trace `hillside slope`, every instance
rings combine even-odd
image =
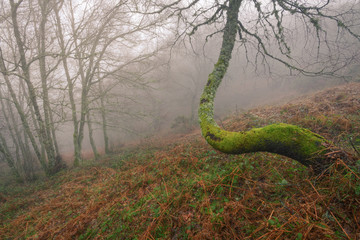
[[[119,153],[104,157],[100,162],[64,171],[42,183],[35,183],[25,186],[16,183],[0,190],[0,239],[360,239],[360,162],[354,166],[348,166],[339,159],[322,176],[316,176],[303,166],[292,160],[278,155],[263,153],[236,155],[227,155],[215,151],[208,146],[196,130],[190,134],[149,139],[136,146],[121,149]],[[297,99],[285,105],[256,108],[242,114],[230,117],[220,124],[227,130],[244,130],[274,122],[284,122],[301,125],[321,134],[354,155],[359,155],[360,143],[360,83],[351,83]]]

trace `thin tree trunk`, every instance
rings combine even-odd
[[[27,176],[28,180],[34,180],[36,176],[35,177],[34,160],[33,154],[29,147],[29,138],[25,132],[23,132],[23,137],[24,141],[23,148],[24,148],[23,153],[23,158],[26,158],[27,161],[24,162],[24,168],[25,168],[28,175]],[[21,137],[21,135],[18,136]]]
[[[90,116],[90,112],[88,112],[87,117],[87,121],[89,136],[90,142],[93,152],[95,160],[97,160],[99,158],[99,154],[97,150],[95,142],[93,136],[93,132],[91,120]]]
[[[81,81],[82,88],[81,97],[80,118],[78,132],[78,144],[81,150],[82,143],[84,136],[84,128],[86,120],[86,115],[88,114],[89,96],[88,96],[93,80],[95,74],[98,69],[100,62],[105,51],[111,42],[119,37],[110,38],[108,42],[102,47],[101,51],[97,55],[97,49],[100,43],[100,40],[105,30],[107,25],[110,21],[114,15],[116,11],[111,11],[113,12],[106,16],[106,19],[98,29],[94,39],[90,50],[88,56],[89,62],[85,65],[83,60],[84,54],[80,50],[78,43],[78,35],[77,31],[75,27],[74,13],[75,12],[71,11],[72,19],[72,28],[74,40],[76,57],[78,57],[79,70]],[[121,5],[117,5],[114,9],[119,7]]]
[[[16,166],[15,161],[12,156],[10,152],[5,139],[0,132],[0,151],[3,155],[5,159],[5,160],[10,168],[12,172],[17,178],[21,178],[21,176]]]
[[[16,120],[15,122],[13,118],[10,122],[8,111],[10,113],[10,117],[11,117],[11,113],[9,111],[11,110],[11,106],[9,106],[9,100],[7,101],[8,105],[8,110],[6,110],[6,107],[4,101],[4,97],[2,93],[2,91],[0,88],[0,100],[1,104],[2,114],[4,118],[8,129],[13,143],[14,143],[15,149],[15,156],[18,163],[21,159],[20,152],[20,145],[21,139],[17,138],[16,134],[17,132]]]
[[[7,74],[7,70],[6,70],[2,53],[1,48],[0,49],[0,70],[2,71],[5,81],[7,87],[10,94],[12,100],[16,108],[19,115],[25,131],[27,135],[28,135],[35,153],[44,171],[47,172],[47,165],[41,154],[41,153],[36,142],[36,140],[31,130],[25,114],[19,103],[16,95],[12,87],[11,82]]]
[[[1,104],[2,114],[4,118],[8,129],[12,140],[15,146],[16,150],[16,155],[17,159],[20,159],[19,146],[18,140],[16,136],[17,128],[15,119],[13,117],[10,121],[9,115],[12,116],[11,112],[10,114],[11,108],[11,107],[9,103],[9,100],[7,100],[7,106],[5,105],[4,100],[5,98],[2,93],[2,91],[0,88],[0,100]],[[15,130],[15,134],[14,132]]]
[[[31,155],[30,151],[28,147],[29,143],[24,143],[20,131],[18,127],[18,122],[14,114],[13,109],[10,103],[10,100],[6,100],[7,104],[5,105],[4,101],[4,97],[0,90],[0,96],[1,106],[3,110],[3,114],[9,129],[12,140],[15,146],[15,156],[17,160],[16,162],[19,162],[22,168],[25,181],[34,179],[33,158],[29,156]],[[26,137],[26,133],[24,131],[25,135]],[[20,170],[17,171],[20,173]]]
[[[56,3],[54,6],[56,21],[57,30],[59,38],[58,37],[61,50],[62,61],[65,74],[68,85],[68,92],[70,103],[72,115],[73,129],[74,127],[73,134],[74,156],[74,164],[76,167],[79,163],[81,158],[81,146],[78,141],[79,123],[77,116],[77,110],[74,97],[74,84],[70,76],[67,59],[66,54],[66,50],[63,33],[62,31],[61,20],[59,14],[60,9],[58,7]]]
[[[80,114],[80,118],[78,128],[77,135],[76,133],[77,138],[76,141],[77,141],[76,145],[78,146],[79,150],[80,154],[81,153],[82,147],[82,143],[84,136],[84,128],[86,120],[86,116],[88,109],[87,110],[88,98],[87,100],[88,94],[88,86],[89,84],[85,75],[83,63],[82,58],[84,54],[83,55],[80,51],[78,43],[77,44],[78,38],[77,33],[75,27],[75,20],[74,13],[71,9],[72,20],[71,24],[73,33],[75,48],[75,52],[76,56],[78,59],[78,64],[81,81],[82,90],[81,93]],[[76,157],[74,163],[75,166],[79,165],[79,161],[81,158],[77,159]],[[72,4],[71,0],[69,4]]]
[[[55,152],[54,153],[55,156],[58,155],[58,145],[56,141],[56,136],[54,128],[54,124],[52,120],[52,113],[51,109],[50,104],[47,79],[46,65],[45,36],[45,29],[47,20],[48,12],[48,1],[39,0],[38,2],[41,10],[41,19],[39,29],[39,36],[38,43],[39,47],[38,51],[40,56],[39,59],[39,67],[42,86],[43,110],[44,108],[44,124],[47,137],[48,141],[53,147]],[[50,165],[54,168],[55,160],[52,164],[50,161]]]
[[[102,126],[104,142],[105,154],[109,154],[110,153],[109,144],[109,139],[107,133],[107,125],[106,110],[104,98],[105,96],[103,90],[103,88],[100,80],[99,84],[100,96],[101,112],[102,122]]]
[[[55,126],[54,125],[53,116],[50,104],[49,93],[48,88],[47,77],[48,73],[46,71],[46,48],[45,44],[46,24],[48,17],[49,12],[48,5],[48,0],[39,0],[39,4],[41,9],[41,20],[39,30],[39,55],[43,57],[39,58],[40,73],[42,84],[42,90],[43,104],[45,125],[46,133],[48,137],[49,141],[53,145],[55,153],[55,161],[53,164],[54,170],[56,173],[58,166],[55,165],[62,164],[58,162],[60,154],[56,136]]]

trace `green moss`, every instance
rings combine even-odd
[[[229,6],[227,20],[224,31],[223,41],[218,61],[209,77],[200,100],[199,113],[199,120],[203,135],[208,143],[216,149],[224,153],[235,154],[263,151],[280,154],[294,159],[307,166],[321,166],[326,167],[327,159],[324,154],[327,148],[331,144],[322,137],[306,129],[297,126],[281,123],[269,125],[262,128],[255,128],[246,132],[231,132],[220,129],[214,120],[213,115],[213,104],[216,92],[227,70],[233,49],[237,31],[236,27],[237,23],[238,10],[241,1],[230,1]],[[314,24],[318,22],[312,19]]]
[[[294,159],[307,166],[316,164],[313,162],[316,161],[326,149],[325,146],[327,142],[324,138],[315,133],[297,126],[282,123],[269,125],[262,128],[255,128],[245,132],[231,132],[223,130],[216,126],[208,122],[207,124],[202,124],[202,133],[208,143],[216,149],[222,152],[232,154],[239,154],[243,153],[265,151],[280,154]]]

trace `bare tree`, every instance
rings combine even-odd
[[[7,18],[8,25],[12,30],[12,34],[8,36],[13,39],[14,43],[10,42],[6,42],[8,47],[12,49],[13,61],[5,60],[4,56],[1,52],[1,70],[4,76],[6,84],[28,136],[30,139],[36,155],[40,162],[42,167],[47,174],[52,174],[56,172],[59,164],[58,151],[49,100],[47,79],[49,75],[54,69],[46,70],[47,67],[45,58],[47,54],[45,51],[45,31],[49,10],[46,2],[38,1],[40,8],[40,14],[39,18],[40,22],[38,29],[36,24],[32,25],[29,23],[36,23],[37,17],[35,14],[36,9],[32,8],[32,1],[30,1],[26,7],[20,5],[25,3],[22,1],[15,2],[9,1],[10,7],[8,20]],[[34,136],[28,120],[20,104],[17,96],[13,89],[13,84],[8,77],[10,76],[19,78],[19,87],[23,88],[25,83],[26,89],[26,94],[30,103],[29,107],[32,114],[35,128],[33,129],[38,133],[40,148]],[[39,60],[39,66],[40,78],[42,83],[41,96],[43,102],[40,106],[36,78],[31,74],[32,68],[30,66]],[[33,39],[32,31],[38,34],[38,39],[33,43],[37,43],[37,48],[32,44],[28,44],[28,38]],[[27,17],[27,22],[18,23],[18,13],[20,8],[21,10],[21,17]],[[9,71],[5,61],[14,67],[14,71]],[[22,11],[27,8],[29,11]],[[31,22],[30,17],[34,17]]]
[[[68,125],[67,116],[70,112],[70,122],[73,127],[74,164],[79,165],[86,124],[92,148],[97,157],[97,148],[93,137],[97,123],[102,125],[105,149],[109,153],[109,138],[107,134],[109,123],[118,128],[122,127],[119,121],[110,121],[107,113],[115,108],[105,105],[109,98],[118,94],[114,90],[123,87],[145,87],[144,74],[154,68],[149,63],[159,48],[156,29],[161,18],[142,14],[136,12],[137,2],[120,1],[116,3],[102,0],[97,1],[29,0],[1,1],[0,30],[0,71],[2,76],[0,93],[1,103],[5,121],[2,145],[2,154],[12,168],[19,171],[19,164],[13,159],[20,159],[34,154],[47,176],[56,173],[62,166],[60,155],[60,147],[57,139],[58,129]],[[30,161],[23,161],[21,165],[30,167]],[[142,64],[151,67],[139,69]],[[138,48],[137,43],[147,43]]]

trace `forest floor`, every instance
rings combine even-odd
[[[105,156],[98,162],[92,162],[77,168],[65,170],[48,179],[25,185],[15,182],[0,189],[0,239],[298,239],[360,239],[360,160],[353,166],[347,166],[340,158],[321,175],[317,177],[311,170],[288,158],[270,153],[259,153],[236,155],[226,155],[213,150],[202,138],[199,129],[187,134],[147,139],[140,144],[121,149],[118,153]],[[297,99],[285,105],[260,107],[228,118],[220,124],[228,130],[245,130],[275,122],[285,122],[306,127],[324,136],[359,158],[360,144],[360,83],[350,83]]]

